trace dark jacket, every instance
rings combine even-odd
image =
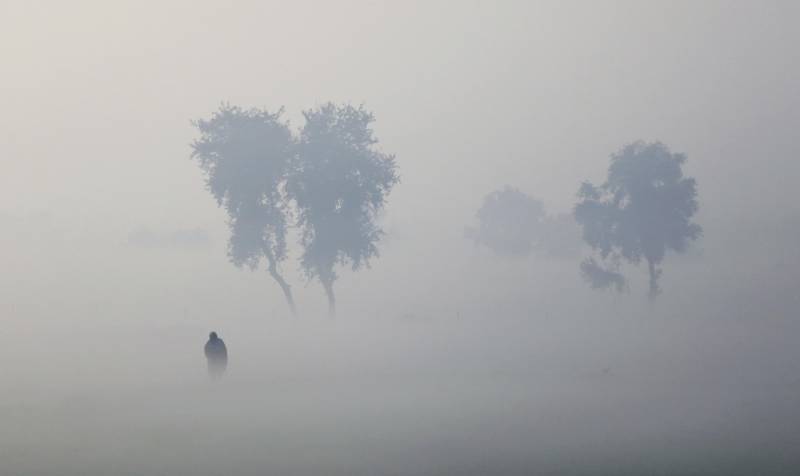
[[[227,363],[227,349],[222,339],[218,338],[210,338],[208,342],[205,345],[204,349],[205,355],[209,361],[209,363],[223,364]]]

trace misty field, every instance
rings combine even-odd
[[[80,328],[85,344],[71,348],[67,333],[60,336],[64,346],[42,355],[43,341],[8,343],[1,356],[7,363],[28,354],[26,366],[4,378],[15,383],[0,398],[0,457],[4,475],[275,475],[654,474],[791,474],[797,459],[800,418],[795,405],[800,380],[785,379],[797,366],[769,349],[787,344],[785,332],[746,336],[744,327],[730,326],[723,332],[710,332],[683,319],[680,324],[620,318],[615,322],[640,338],[623,340],[604,323],[560,319],[538,326],[520,319],[427,319],[419,318],[286,321],[277,326],[254,318],[226,332],[232,361],[227,376],[220,382],[208,381],[200,349],[205,331],[187,320],[169,330],[149,334],[141,329]],[[796,324],[784,322],[785,331],[797,331]]]

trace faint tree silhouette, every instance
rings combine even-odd
[[[495,191],[486,196],[476,215],[478,225],[465,227],[464,236],[479,245],[485,246],[499,256],[516,257],[528,256],[534,251],[557,257],[564,257],[577,253],[581,243],[577,237],[577,227],[573,215],[563,215],[547,216],[542,202],[513,187],[506,186],[502,189]]]
[[[259,109],[245,109],[223,104],[208,120],[194,120],[193,125],[199,129],[200,137],[192,143],[192,155],[206,174],[208,188],[220,206],[224,207],[228,215],[231,234],[228,245],[228,257],[238,268],[244,265],[256,270],[262,258],[266,259],[268,272],[281,288],[292,313],[296,311],[290,286],[279,272],[279,264],[287,258],[286,236],[289,211],[283,189],[290,166],[295,143],[287,123],[281,119],[282,109],[274,113]]]
[[[335,314],[335,296],[333,286],[337,276],[334,266],[350,264],[354,271],[369,263],[370,258],[378,255],[377,243],[383,232],[376,222],[376,217],[384,205],[387,195],[399,180],[393,155],[384,154],[375,148],[377,141],[369,125],[374,121],[374,116],[362,107],[328,103],[320,107],[303,112],[306,122],[300,133],[296,158],[287,182],[286,190],[297,206],[303,252],[300,264],[308,279],[318,278],[325,290],[331,315]]]
[[[636,265],[644,258],[648,265],[650,299],[654,298],[660,291],[658,280],[662,272],[660,266],[668,249],[683,253],[690,241],[697,239],[702,231],[700,226],[690,221],[698,208],[695,179],[683,176],[682,168],[687,156],[672,152],[662,143],[646,143],[639,141],[626,146],[612,157],[606,182],[598,186],[584,181],[578,192],[579,200],[574,211],[575,218],[583,229],[583,238],[592,249],[598,251],[601,258],[612,266],[603,268],[592,257],[581,265],[584,276],[592,282],[593,287],[607,287],[613,284],[620,291],[624,286],[624,278],[616,271],[622,259]]]
[[[485,246],[498,255],[505,256],[526,256],[530,254],[535,243],[541,232],[546,216],[542,203],[515,188],[507,186],[501,190],[495,191],[486,196],[481,207],[476,214],[478,222],[477,227],[466,227],[465,236],[473,240],[476,244]]]

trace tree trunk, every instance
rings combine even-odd
[[[277,266],[274,259],[268,259],[269,262],[268,271],[274,280],[278,283],[281,288],[283,292],[288,305],[293,316],[297,316],[296,309],[291,290],[291,286],[284,280],[277,270]]]
[[[328,299],[329,311],[329,316],[334,317],[336,313],[335,306],[335,297],[333,287],[333,280],[321,280],[326,293]]]
[[[655,300],[656,296],[660,293],[660,289],[658,285],[658,278],[662,272],[657,269],[654,261],[650,259],[647,259],[648,264],[649,278],[649,289],[648,296],[651,302]]]

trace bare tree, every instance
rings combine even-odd
[[[376,222],[377,215],[385,203],[387,194],[399,180],[393,155],[384,154],[376,149],[376,140],[369,125],[374,121],[373,115],[362,107],[328,103],[320,107],[303,112],[306,122],[300,133],[296,159],[287,183],[287,192],[297,205],[299,226],[302,232],[301,243],[303,247],[301,266],[309,280],[317,277],[325,289],[331,314],[335,314],[335,296],[333,286],[337,276],[334,266],[350,264],[354,271],[369,263],[369,259],[378,255],[377,243],[383,232]]]
[[[260,109],[245,109],[224,104],[209,119],[192,122],[200,130],[200,138],[192,143],[192,154],[206,174],[208,189],[228,214],[231,234],[228,245],[228,258],[238,267],[245,265],[255,270],[263,257],[266,261],[268,272],[281,288],[292,313],[296,313],[291,288],[279,272],[280,263],[288,257],[286,240],[288,217],[287,201],[283,190],[295,145],[289,126],[281,118],[283,110],[273,113]]]
[[[640,141],[626,146],[612,157],[606,182],[598,186],[585,182],[578,191],[579,201],[574,210],[575,218],[583,229],[583,238],[590,247],[599,252],[600,258],[611,266],[604,269],[592,257],[581,265],[584,274],[597,288],[613,284],[619,290],[623,289],[624,280],[614,267],[623,260],[636,265],[643,259],[647,262],[649,275],[649,295],[652,300],[660,291],[658,280],[662,272],[660,266],[668,250],[683,252],[689,243],[700,236],[702,227],[690,221],[698,208],[695,179],[683,176],[682,166],[687,158],[684,154],[673,153],[662,143],[645,143]]]

